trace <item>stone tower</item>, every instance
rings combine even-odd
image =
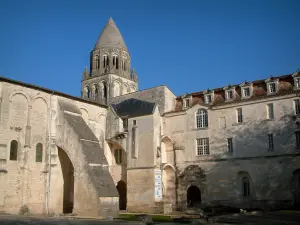
[[[137,91],[138,87],[137,76],[134,69],[131,70],[131,63],[130,54],[124,41],[122,36],[112,18],[110,18],[105,26],[92,51],[90,57],[90,69],[86,68],[83,73],[82,86],[82,97],[84,98],[93,100],[103,104],[109,104],[111,98]]]

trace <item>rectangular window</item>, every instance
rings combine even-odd
[[[128,131],[128,119],[126,118],[121,120],[123,120],[123,129],[125,132]]]
[[[269,93],[273,94],[276,93],[276,84],[274,83],[270,83],[269,86]]]
[[[133,126],[136,126],[137,122],[136,124],[136,120],[133,120]]]
[[[297,99],[293,102],[295,102],[295,113],[296,115],[300,115],[300,99]]]
[[[233,91],[232,90],[228,90],[226,93],[227,100],[232,100],[233,98]]]
[[[250,88],[249,87],[245,87],[244,89],[243,87],[243,96],[246,97],[250,97]]]
[[[190,105],[190,101],[191,100],[187,99],[183,102],[185,102],[185,107],[189,107]]]
[[[232,138],[228,138],[227,141],[228,152],[231,153],[233,153],[233,139]]]
[[[115,153],[115,160],[116,164],[121,164],[122,162],[122,149],[116,149],[114,153]]]
[[[267,104],[268,115],[268,119],[274,119],[274,108],[273,103],[269,103],[271,104]]]
[[[300,78],[296,78],[295,81],[296,89],[300,89]]]
[[[268,149],[269,151],[273,151],[274,149],[273,134],[268,134]]]
[[[209,104],[212,102],[212,97],[213,96],[209,95],[204,96],[206,97],[206,103]]]
[[[296,148],[300,148],[300,131],[296,131],[295,133],[296,139]]]
[[[243,121],[242,108],[238,108],[237,111],[237,121],[238,123],[242,123]]]
[[[209,139],[207,138],[201,138],[197,139],[197,154],[198,156],[203,155],[209,155]]]

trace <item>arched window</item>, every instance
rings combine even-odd
[[[107,68],[105,67],[109,65],[109,60],[108,55],[104,55],[103,58],[103,68]]]
[[[113,57],[113,65],[117,70],[118,68],[118,57],[119,56],[115,55]]]
[[[42,162],[43,158],[43,145],[40,143],[39,142],[36,146],[36,157],[35,161],[38,162]]]
[[[12,140],[14,141],[11,141],[10,148],[10,160],[16,161],[18,156],[18,142],[16,140]]]
[[[250,196],[250,185],[249,178],[245,176],[242,178],[242,186],[243,196],[246,197]]]
[[[98,55],[97,54],[95,58],[96,66],[97,71],[100,67],[100,59]]]
[[[207,110],[203,109],[199,109],[197,112],[196,117],[196,124],[197,128],[201,128],[208,127],[208,115]]]
[[[126,71],[126,64],[125,60],[121,63],[123,63],[123,70]]]
[[[98,99],[99,89],[97,84],[95,84],[94,87],[94,99],[97,100]]]
[[[90,98],[91,97],[91,93],[90,88],[91,87],[87,86],[85,87],[86,97],[86,98]]]

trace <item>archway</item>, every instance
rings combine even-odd
[[[294,170],[293,176],[293,181],[292,179],[293,186],[292,184],[293,188],[293,200],[294,206],[296,209],[300,209],[300,169],[299,169],[295,171]]]
[[[71,213],[73,212],[74,202],[74,168],[72,163],[65,151],[60,148],[58,148],[58,155],[61,167],[63,178],[63,213]]]
[[[195,186],[190,186],[187,190],[187,206],[189,207],[193,207],[201,203],[201,192],[199,188]]]
[[[172,164],[174,163],[172,159],[173,157],[174,156],[169,154],[172,153],[173,155],[173,143],[171,139],[167,136],[164,136],[161,141],[161,163],[167,163]]]
[[[121,181],[118,182],[116,187],[118,191],[119,195],[119,209],[122,210],[126,210],[127,204],[127,187],[125,182],[121,180]]]
[[[170,203],[173,205],[175,204],[176,200],[176,189],[175,182],[176,178],[175,174],[175,170],[172,166],[168,165],[166,165],[163,170],[163,190],[164,202],[166,203]]]

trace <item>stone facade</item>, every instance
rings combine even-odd
[[[32,85],[4,78],[0,80],[0,210],[17,214],[22,206],[28,206],[30,212],[35,214],[52,213],[75,213],[80,215],[101,216],[114,216],[121,210],[158,213],[176,210],[184,210],[188,207],[211,203],[228,205],[246,208],[261,208],[272,206],[289,207],[300,203],[300,119],[300,72],[278,77],[270,77],[265,80],[248,82],[176,97],[165,85],[139,91],[136,73],[131,67],[129,51],[115,23],[110,19],[101,34],[91,54],[90,68],[84,70],[82,82],[82,99]]]

